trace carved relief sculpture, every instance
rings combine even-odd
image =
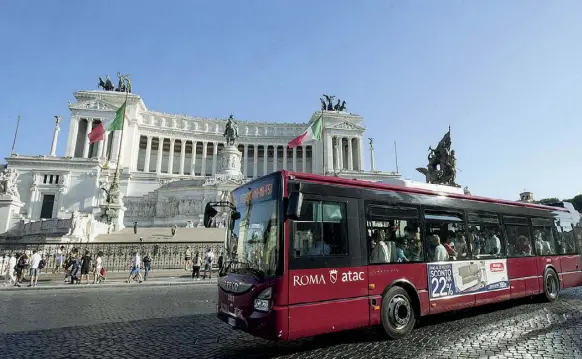
[[[0,173],[0,194],[13,196],[20,200],[20,197],[17,186],[18,182],[18,174],[15,170],[8,168],[1,172]]]

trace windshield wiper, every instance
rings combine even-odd
[[[258,279],[262,280],[264,277],[264,271],[260,269],[253,267],[253,263],[246,261],[240,261],[232,260],[231,263],[246,265],[243,267],[238,267],[234,270],[239,271],[243,271],[254,276]]]

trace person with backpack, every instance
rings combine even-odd
[[[17,263],[15,267],[16,277],[16,281],[15,286],[20,287],[23,280],[25,270],[28,265],[28,256],[24,253],[17,253],[17,257],[18,257]]]
[[[193,267],[192,278],[196,278],[196,280],[199,280],[200,278],[201,259],[199,254],[200,253],[196,252],[194,261],[193,262]]]
[[[144,281],[147,281],[149,272],[151,269],[151,264],[152,260],[150,252],[149,254],[148,252],[144,258],[143,257],[144,271],[145,269],[144,277]]]

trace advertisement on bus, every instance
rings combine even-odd
[[[431,299],[481,292],[500,289],[505,289],[509,287],[509,283],[507,271],[507,261],[504,259],[497,259],[493,260],[469,261],[463,261],[447,263],[431,264],[427,264],[429,285],[430,292],[429,293]]]

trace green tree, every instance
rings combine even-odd
[[[560,199],[556,198],[545,198],[538,201],[536,201],[540,204],[546,205],[555,203],[560,202],[561,202]]]
[[[572,203],[572,204],[577,211],[582,211],[582,195],[577,195],[571,199],[567,199],[564,201],[568,202]]]

